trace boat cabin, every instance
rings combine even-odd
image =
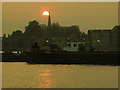
[[[66,51],[78,52],[79,51],[85,51],[85,46],[86,42],[67,42],[66,47],[65,46],[63,50]]]

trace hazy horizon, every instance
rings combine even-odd
[[[42,17],[41,12],[45,10],[49,10],[51,13],[51,21],[52,23],[57,22],[62,26],[66,26],[77,25],[79,26],[81,31],[83,32],[87,32],[90,29],[111,29],[116,25],[118,25],[118,2],[79,2],[3,2],[2,5],[2,34],[10,34],[14,31],[19,30],[24,31],[26,26],[29,24],[29,21],[37,20],[40,24],[47,24],[47,18],[49,17],[43,16]]]

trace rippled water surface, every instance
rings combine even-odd
[[[118,67],[116,66],[108,66],[90,65],[38,65],[29,65],[25,63],[2,63],[2,87],[5,88],[117,88],[118,86]]]

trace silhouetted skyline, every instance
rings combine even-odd
[[[46,2],[47,3],[39,2],[35,2],[37,3],[31,2],[23,2],[19,3],[11,2],[4,2],[2,8],[2,13],[3,17],[2,18],[2,22],[3,26],[2,33],[10,34],[14,31],[16,30],[20,30],[25,31],[24,26],[28,24],[29,21],[36,20],[40,22],[40,24],[45,24],[47,25],[48,20],[46,16],[45,17],[41,15],[41,12],[44,10],[49,10],[51,13],[51,23],[58,22],[61,24],[59,25],[66,26],[77,25],[79,26],[81,31],[83,32],[87,32],[90,29],[99,29],[97,28],[106,29],[111,28],[116,25],[118,24],[118,3],[116,2],[100,2],[94,3],[96,2],[90,3],[84,3],[80,2],[70,3],[61,2],[57,3],[57,2],[50,3]]]

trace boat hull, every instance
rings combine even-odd
[[[30,58],[27,62],[27,63],[32,64],[89,64],[104,65],[119,65],[119,63],[120,53],[30,53],[28,54]]]

